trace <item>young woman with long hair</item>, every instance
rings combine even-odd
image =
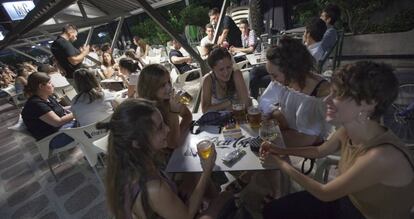
[[[139,67],[138,63],[129,58],[122,58],[119,62],[119,70],[121,74],[118,75],[122,78],[124,82],[124,86],[128,88],[128,90],[127,94],[129,98],[131,98],[135,96],[137,84],[138,84],[139,72]]]
[[[113,108],[115,97],[112,93],[106,90],[102,89],[96,78],[94,74],[87,69],[82,68],[74,71],[74,81],[76,89],[78,93],[73,99],[71,105],[71,109],[74,114],[76,119],[79,123],[81,127],[82,126],[88,125],[97,121],[100,121],[110,116],[113,112]]]
[[[105,77],[105,79],[109,79],[110,78],[116,73],[120,70],[119,69],[118,65],[115,61],[111,53],[107,51],[102,53],[102,62],[101,69]]]
[[[207,60],[212,72],[208,73],[204,78],[202,86],[202,97],[201,104],[202,112],[204,113],[208,111],[231,110],[233,102],[239,102],[245,104],[246,108],[251,105],[251,100],[249,96],[248,91],[241,72],[233,69],[233,64],[231,55],[225,48],[216,48],[211,51]]]
[[[168,135],[168,147],[173,149],[183,144],[190,128],[192,120],[192,115],[187,106],[179,102],[179,95],[174,93],[169,72],[162,66],[158,64],[152,64],[144,67],[139,75],[137,92],[139,97],[155,101],[157,107],[162,114],[165,122],[169,127],[170,131]],[[181,122],[179,121],[179,117],[182,117]]]
[[[108,164],[106,179],[106,191],[109,208],[115,218],[124,219],[140,218],[144,219],[155,218],[182,219],[189,219],[197,217],[204,218],[217,218],[218,208],[214,203],[204,212],[198,214],[202,199],[215,164],[216,154],[214,148],[211,157],[201,161],[203,172],[186,204],[180,199],[175,185],[160,168],[157,156],[158,151],[168,146],[167,136],[170,129],[164,122],[162,115],[153,102],[143,99],[129,99],[118,105],[109,123],[98,123],[97,128],[109,129]]]

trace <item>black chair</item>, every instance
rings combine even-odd
[[[414,70],[402,70],[396,71],[396,75],[398,79],[400,84],[399,89],[399,93],[397,98],[384,115],[382,119],[385,126],[389,128],[404,142],[409,146],[414,146]]]
[[[338,36],[336,41],[334,45],[330,50],[325,53],[322,59],[318,61],[317,66],[316,68],[318,73],[321,74],[323,70],[323,68],[327,60],[329,60],[329,58],[332,58],[333,60],[332,66],[332,70],[335,70],[340,65],[342,53],[343,40],[344,36],[344,32],[342,31],[338,31]]]

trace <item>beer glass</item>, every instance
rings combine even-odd
[[[201,140],[197,145],[197,149],[199,156],[203,159],[208,159],[212,153],[213,147],[213,142],[209,140]]]
[[[179,98],[179,102],[185,105],[187,105],[191,102],[193,98],[188,92],[181,90],[179,91],[178,92]]]
[[[239,125],[240,123],[244,123],[246,119],[245,106],[243,103],[233,103],[232,108],[233,112],[233,116],[237,123],[238,121]]]
[[[267,141],[275,143],[276,140],[278,136],[278,130],[276,125],[274,121],[270,120],[264,120],[263,122],[262,120],[261,126],[259,130],[259,135],[262,139],[263,141]]]
[[[248,112],[247,117],[249,123],[252,128],[258,128],[260,127],[261,119],[261,113],[260,109],[256,106],[251,106],[248,108]]]

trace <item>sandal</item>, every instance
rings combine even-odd
[[[248,182],[243,182],[240,178],[236,178],[236,180],[235,180],[228,185],[225,189],[226,191],[231,192],[234,194],[240,193],[248,184]]]

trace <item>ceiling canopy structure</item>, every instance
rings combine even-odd
[[[126,17],[144,12],[139,2],[135,0],[120,0],[116,1],[110,0],[41,0],[36,3],[35,8],[29,12],[25,18],[14,25],[10,31],[0,43],[0,50],[10,47],[27,44],[28,38],[33,42],[49,39],[52,34],[59,33],[63,25],[70,23],[75,24],[79,29],[100,25],[111,22],[121,17]],[[154,8],[160,7],[182,1],[180,0],[145,0]]]

